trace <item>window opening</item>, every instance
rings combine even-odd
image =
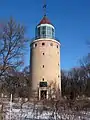
[[[35,47],[37,47],[37,44],[35,44]]]
[[[38,29],[38,37],[40,37],[40,26]]]
[[[43,47],[45,44],[46,43],[42,43]]]
[[[44,81],[44,80],[38,84],[40,85],[38,86],[43,87],[47,87],[47,82]]]

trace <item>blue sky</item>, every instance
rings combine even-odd
[[[86,43],[88,41],[90,41],[90,0],[46,0],[47,2],[47,15],[48,17],[54,25],[56,29],[56,37],[60,40],[61,44],[61,68],[67,70],[76,66],[76,67],[79,66],[79,60],[84,56],[90,51],[90,49]],[[25,25],[27,29],[27,37],[31,39],[32,38],[35,36],[35,28],[36,26],[42,18],[43,14],[43,10],[42,8],[43,4],[43,0],[0,0],[0,20],[2,24],[2,21],[8,21],[11,16],[18,22]],[[28,50],[26,55],[24,57],[25,65],[26,67],[29,63],[29,50]],[[28,47],[29,49],[29,44]]]

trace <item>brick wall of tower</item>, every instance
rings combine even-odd
[[[37,39],[39,40],[34,40],[31,44],[31,56],[30,61],[31,59],[31,63],[30,67],[31,65],[30,71],[32,83],[32,90],[37,90],[37,89],[39,86],[39,82],[42,81],[47,81],[48,85],[53,81],[54,83],[55,81],[58,88],[58,85],[61,92],[61,80],[60,65],[60,43],[57,41],[53,39],[46,39],[48,40],[44,39],[46,40],[42,39]]]

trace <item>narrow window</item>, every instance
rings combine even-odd
[[[44,69],[44,64],[43,67]]]
[[[45,55],[44,52],[43,55]]]
[[[43,31],[42,30],[42,34],[45,38],[45,33],[47,32]]]
[[[42,27],[43,31],[46,31],[46,26],[44,26]]]
[[[59,74],[58,77],[59,79]]]
[[[52,27],[52,36],[54,39],[54,29]]]
[[[37,47],[37,44],[35,44],[35,47]]]
[[[39,35],[37,35],[39,39],[40,35],[40,26],[37,30],[37,34]]]
[[[58,49],[58,44],[57,47]]]
[[[42,46],[46,45],[44,44],[46,43],[42,43]]]
[[[44,77],[42,80],[44,81]]]

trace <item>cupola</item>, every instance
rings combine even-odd
[[[49,20],[45,14],[44,16],[40,22],[36,27],[36,36],[35,34],[36,39],[47,38],[49,38],[54,39],[55,37],[55,29],[51,22]]]

